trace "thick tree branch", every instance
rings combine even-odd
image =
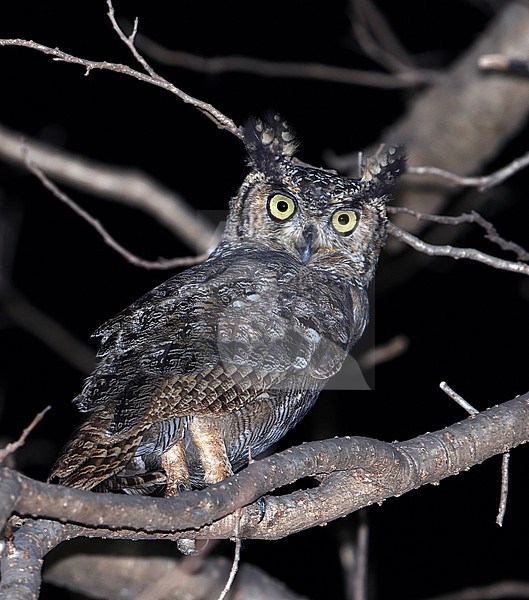
[[[16,533],[4,557],[3,569],[11,574],[2,580],[0,599],[12,599],[13,586],[20,584],[19,572],[31,573],[23,564],[31,566],[34,578],[40,576],[35,572],[45,552],[61,541],[79,536],[130,539],[223,538],[234,536],[238,522],[242,538],[276,539],[346,515],[361,508],[430,483],[435,483],[529,440],[529,393],[446,428],[403,442],[391,444],[360,437],[338,438],[305,444],[253,463],[240,473],[202,491],[189,492],[172,499],[145,498],[91,493],[33,481],[12,470],[2,469],[0,480],[0,517],[6,518],[12,513],[27,516],[51,518],[56,522],[28,520]],[[309,476],[317,476],[321,482],[318,487],[265,498],[266,510],[264,516],[257,499],[279,487]],[[235,509],[247,506],[240,519]],[[40,526],[46,531],[45,540],[37,532]],[[27,586],[29,575],[21,582]]]
[[[241,519],[241,536],[266,539],[278,538],[339,517],[365,506],[405,492],[425,484],[436,482],[529,440],[529,393],[515,399],[439,431],[404,442],[391,444],[361,437],[339,438],[307,443],[253,463],[236,475],[204,490],[189,492],[172,499],[118,496],[109,494],[97,494],[37,482],[6,468],[1,472],[3,518],[13,512],[19,515],[54,519],[96,527],[167,533],[188,529],[199,529],[210,523],[208,530],[195,532],[195,537],[211,537],[212,532],[221,537],[233,534],[233,527],[228,531],[226,521],[219,521],[239,508],[250,505],[267,493],[305,477],[325,476],[319,487],[267,498],[264,519],[258,505]],[[351,488],[352,481],[363,484]]]
[[[479,58],[484,54],[499,53],[509,56],[529,56],[529,8],[527,3],[512,1],[506,3],[471,47],[426,90],[416,95],[403,117],[379,136],[385,142],[406,144],[410,166],[429,165],[452,172],[470,174],[479,172],[520,129],[526,121],[529,102],[529,86],[524,78],[506,77],[502,74],[485,73],[477,67]],[[450,196],[445,187],[423,176],[418,184],[416,178],[400,183],[399,202],[408,207],[430,213],[439,213]],[[336,168],[355,167],[357,160],[355,153],[332,162]],[[424,226],[403,216],[396,222],[413,232],[419,232]]]

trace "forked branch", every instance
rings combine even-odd
[[[32,49],[54,57],[55,60],[84,66],[86,76],[93,70],[107,70],[126,75],[166,90],[174,94],[185,103],[193,106],[203,113],[221,129],[225,129],[240,139],[243,135],[233,121],[210,104],[187,94],[166,79],[156,74],[143,73],[126,65],[104,61],[94,61],[74,56],[55,48],[51,48],[33,41],[32,40],[18,39],[0,39],[0,46],[18,46]]]

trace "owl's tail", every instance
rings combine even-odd
[[[121,472],[134,455],[137,448],[144,434],[144,430],[136,430],[128,435],[114,436],[105,436],[105,428],[101,426],[102,414],[97,410],[90,414],[75,432],[60,454],[48,477],[49,482],[80,489],[91,490],[100,486],[104,489],[116,489],[115,483],[111,486],[105,484]]]

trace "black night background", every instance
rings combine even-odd
[[[529,282],[524,275],[497,270],[475,262],[419,255],[413,249],[394,244],[384,252],[372,292],[371,323],[363,341],[352,351],[356,358],[399,335],[407,340],[406,352],[364,373],[373,391],[327,390],[306,419],[277,446],[277,450],[309,440],[357,434],[387,441],[405,440],[466,418],[466,413],[438,388],[443,380],[481,411],[529,390],[527,337]],[[3,309],[12,289],[95,352],[96,346],[90,335],[99,325],[174,273],[133,267],[103,242],[98,234],[22,168],[2,159],[0,163],[0,268],[0,432],[3,444],[16,438],[40,409],[52,406],[17,455],[18,467],[27,475],[43,481],[55,457],[81,418],[70,400],[79,392],[85,374]],[[208,219],[222,216],[247,171],[241,142],[168,92],[117,73],[85,70],[25,48],[4,47],[0,49],[0,124],[26,136],[99,162],[143,172],[179,194]],[[375,599],[424,599],[469,587],[513,579],[529,581],[525,543],[529,530],[528,448],[522,446],[511,453],[509,496],[504,526],[495,523],[499,500],[501,457],[493,458],[460,475],[368,508],[363,516],[369,524],[369,597]],[[202,56],[244,55],[273,61],[315,63],[382,72],[382,68],[364,53],[353,32],[352,2],[270,1],[265,3],[115,2],[116,15],[127,25],[139,16],[139,31],[162,45]],[[248,73],[205,74],[150,61],[161,74],[185,92],[210,103],[238,123],[275,109],[292,124],[300,139],[300,159],[324,167],[329,157],[359,151],[384,140],[384,131],[400,118],[423,87],[386,89],[310,79],[269,77]],[[110,26],[105,2],[23,1],[6,3],[0,9],[0,38],[25,38],[88,59],[137,64]],[[393,31],[422,68],[443,70],[477,39],[506,2],[450,0],[443,2],[377,2]],[[353,535],[360,516],[351,516],[278,541],[246,541],[241,560],[258,566],[297,593],[313,600],[345,598],[338,546]],[[132,253],[150,259],[191,255],[194,251],[144,212],[62,185],[66,191]],[[501,235],[527,248],[528,170],[483,193],[455,187],[443,213],[455,214],[475,208],[492,221]],[[484,166],[480,174],[500,168],[529,149],[527,122]],[[452,243],[515,260],[485,240],[477,226],[464,226]],[[82,597],[45,584],[42,599]],[[114,542],[86,541],[83,549],[112,552]],[[175,546],[153,542],[148,553],[177,554]],[[234,543],[223,541],[213,551],[231,558]]]

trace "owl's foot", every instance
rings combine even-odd
[[[179,441],[163,453],[161,458],[162,466],[165,472],[166,478],[166,482],[165,497],[171,497],[176,496],[183,492],[191,489],[188,469],[184,451],[183,442]],[[184,538],[177,540],[177,547],[180,552],[185,555],[190,555],[197,554],[196,544],[196,540]]]
[[[166,478],[166,484],[165,497],[172,497],[190,489],[190,480],[184,451],[183,442],[180,440],[172,446],[162,453],[161,459],[162,467],[165,472]]]

